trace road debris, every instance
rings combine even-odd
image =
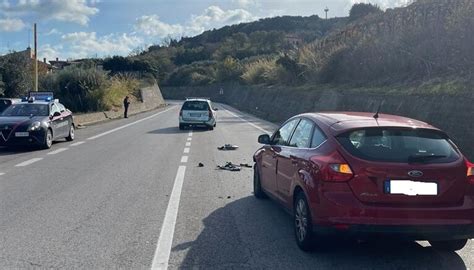
[[[224,166],[218,165],[217,168],[222,170],[235,171],[239,171],[241,170],[241,166],[234,164],[231,162],[227,162]]]
[[[202,163],[200,163],[199,162],[198,167],[204,167],[204,164]]]
[[[249,168],[253,168],[254,167],[247,163],[241,163],[240,166],[243,167]]]
[[[239,146],[230,144],[224,144],[226,145],[216,148],[219,150],[225,151],[232,150],[236,150],[240,147]]]

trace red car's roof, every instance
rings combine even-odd
[[[424,122],[417,120],[404,117],[386,114],[380,114],[378,119],[374,119],[374,113],[358,112],[326,112],[324,113],[313,113],[305,114],[305,116],[312,118],[317,121],[324,124],[335,133],[340,133],[344,131],[358,128],[379,127],[377,126],[386,127],[420,128],[433,129],[438,130],[438,129]]]

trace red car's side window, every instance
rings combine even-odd
[[[300,119],[295,119],[291,121],[282,126],[274,135],[272,141],[274,145],[279,145],[284,146],[288,145],[290,137],[295,127],[299,120]]]
[[[289,146],[293,147],[302,148],[309,148],[310,146],[313,128],[314,128],[314,124],[310,121],[306,119],[302,119],[295,130],[293,135],[289,144]]]

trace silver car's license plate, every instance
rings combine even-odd
[[[15,135],[15,137],[29,137],[29,132],[16,132]]]
[[[197,113],[191,113],[190,116],[193,117],[201,117],[201,114]]]

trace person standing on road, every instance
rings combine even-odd
[[[129,97],[130,96],[126,96],[123,102],[124,108],[124,118],[128,118],[128,109],[130,104]]]

